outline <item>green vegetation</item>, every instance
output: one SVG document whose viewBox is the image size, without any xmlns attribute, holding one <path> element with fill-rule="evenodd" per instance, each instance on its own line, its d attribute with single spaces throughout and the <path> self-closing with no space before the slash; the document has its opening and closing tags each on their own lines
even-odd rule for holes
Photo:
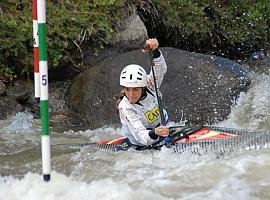
<svg viewBox="0 0 270 200">
<path fill-rule="evenodd" d="M 49 63 L 49 67 L 57 67 L 59 63 L 69 59 L 74 65 L 78 66 L 81 61 L 74 61 L 71 55 L 69 55 L 69 50 L 77 49 L 80 52 L 82 46 L 88 44 L 93 50 L 97 51 L 102 48 L 107 43 L 119 20 L 120 16 L 120 9 L 124 6 L 125 0 L 99 0 L 85 1 L 47 0 L 47 40 Z M 15 74 L 21 77 L 29 78 L 32 74 L 33 68 L 33 49 L 32 6 L 28 0 L 17 1 L 7 0 L 3 0 L 0 4 L 0 65 L 0 73 L 4 75 L 11 80 Z"/>
<path fill-rule="evenodd" d="M 75 60 L 71 52 L 78 51 L 83 55 L 83 47 L 88 47 L 95 51 L 97 51 L 107 45 L 122 16 L 121 10 L 124 8 L 138 8 L 138 11 L 149 12 L 148 24 L 156 20 L 150 17 L 158 16 L 162 20 L 157 21 L 162 24 L 161 31 L 159 26 L 158 30 L 152 30 L 152 33 L 162 32 L 163 34 L 159 40 L 162 40 L 162 44 L 192 51 L 225 56 L 234 59 L 246 58 L 251 52 L 262 49 L 266 49 L 269 42 L 270 35 L 269 31 L 270 19 L 270 1 L 232 0 L 127 0 L 87 0 L 83 1 L 75 0 L 47 0 L 47 40 L 49 63 L 49 68 L 56 67 L 67 61 L 72 62 L 74 66 L 80 67 L 81 60 Z M 0 5 L 0 73 L 12 81 L 15 74 L 21 77 L 28 78 L 32 76 L 33 62 L 33 50 L 32 15 L 31 1 L 27 0 L 1 0 Z M 147 30 L 155 29 L 155 26 L 149 26 Z"/>
<path fill-rule="evenodd" d="M 31 58 L 31 54 L 28 50 L 31 48 L 32 33 L 31 29 L 32 25 L 31 16 L 31 12 L 24 10 L 20 11 L 16 4 L 8 1 L 4 2 L 1 2 L 0 7 L 0 53 L 0 73 L 4 75 L 9 79 L 12 80 L 17 66 L 17 70 L 22 74 L 28 75 L 28 70 L 27 65 L 30 65 L 32 61 Z"/>
<path fill-rule="evenodd" d="M 269 31 L 270 9 L 270 2 L 262 0 L 258 1 L 244 0 L 202 0 L 168 0 L 164 1 L 155 1 L 155 4 L 162 17 L 166 30 L 165 32 L 167 44 L 191 51 L 207 53 L 212 53 L 218 55 L 222 55 L 234 59 L 244 58 L 249 55 L 253 51 L 266 48 L 269 42 L 270 35 Z"/>
</svg>

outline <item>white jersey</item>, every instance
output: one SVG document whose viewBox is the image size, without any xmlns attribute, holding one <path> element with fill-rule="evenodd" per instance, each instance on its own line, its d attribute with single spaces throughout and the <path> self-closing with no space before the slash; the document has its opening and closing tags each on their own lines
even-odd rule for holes
<svg viewBox="0 0 270 200">
<path fill-rule="evenodd" d="M 159 139 L 153 140 L 149 135 L 150 130 L 153 129 L 161 124 L 161 119 L 158 107 L 156 93 L 153 87 L 148 87 L 146 91 L 146 96 L 138 102 L 134 104 L 130 103 L 126 96 L 120 102 L 118 106 L 120 118 L 122 125 L 121 131 L 127 136 L 132 144 L 143 146 L 148 145 L 155 143 Z M 157 83 L 159 86 L 162 82 L 164 75 L 167 71 L 167 67 L 162 53 L 158 58 L 154 58 L 154 69 L 156 73 L 157 79 Z M 152 70 L 148 76 L 148 81 L 153 82 Z M 165 118 L 168 118 L 165 110 L 164 109 Z"/>
</svg>

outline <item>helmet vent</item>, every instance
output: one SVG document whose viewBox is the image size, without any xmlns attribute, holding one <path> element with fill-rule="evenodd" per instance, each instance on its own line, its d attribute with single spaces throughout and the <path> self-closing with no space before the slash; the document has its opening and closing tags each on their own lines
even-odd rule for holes
<svg viewBox="0 0 270 200">
<path fill-rule="evenodd" d="M 135 64 L 129 64 L 131 65 L 127 65 L 122 71 L 120 77 L 120 84 L 121 86 L 134 88 L 135 87 L 146 87 L 147 85 L 147 74 L 145 70 L 140 66 Z"/>
</svg>

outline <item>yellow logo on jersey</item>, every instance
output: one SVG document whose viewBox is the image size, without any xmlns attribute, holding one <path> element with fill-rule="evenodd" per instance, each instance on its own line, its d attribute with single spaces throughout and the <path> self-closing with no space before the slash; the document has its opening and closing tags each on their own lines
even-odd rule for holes
<svg viewBox="0 0 270 200">
<path fill-rule="evenodd" d="M 145 116 L 148 122 L 148 123 L 152 123 L 156 121 L 160 118 L 160 113 L 158 107 L 159 106 L 155 106 L 153 109 L 145 113 Z"/>
</svg>

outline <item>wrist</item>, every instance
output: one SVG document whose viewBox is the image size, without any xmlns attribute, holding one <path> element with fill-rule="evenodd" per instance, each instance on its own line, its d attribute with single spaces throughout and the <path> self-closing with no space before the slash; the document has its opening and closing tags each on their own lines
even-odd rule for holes
<svg viewBox="0 0 270 200">
<path fill-rule="evenodd" d="M 153 49 L 153 57 L 156 58 L 160 57 L 161 53 L 157 47 L 154 51 Z"/>
<path fill-rule="evenodd" d="M 150 130 L 149 133 L 148 133 L 150 138 L 154 140 L 157 140 L 159 137 L 155 132 L 154 130 Z"/>
</svg>

